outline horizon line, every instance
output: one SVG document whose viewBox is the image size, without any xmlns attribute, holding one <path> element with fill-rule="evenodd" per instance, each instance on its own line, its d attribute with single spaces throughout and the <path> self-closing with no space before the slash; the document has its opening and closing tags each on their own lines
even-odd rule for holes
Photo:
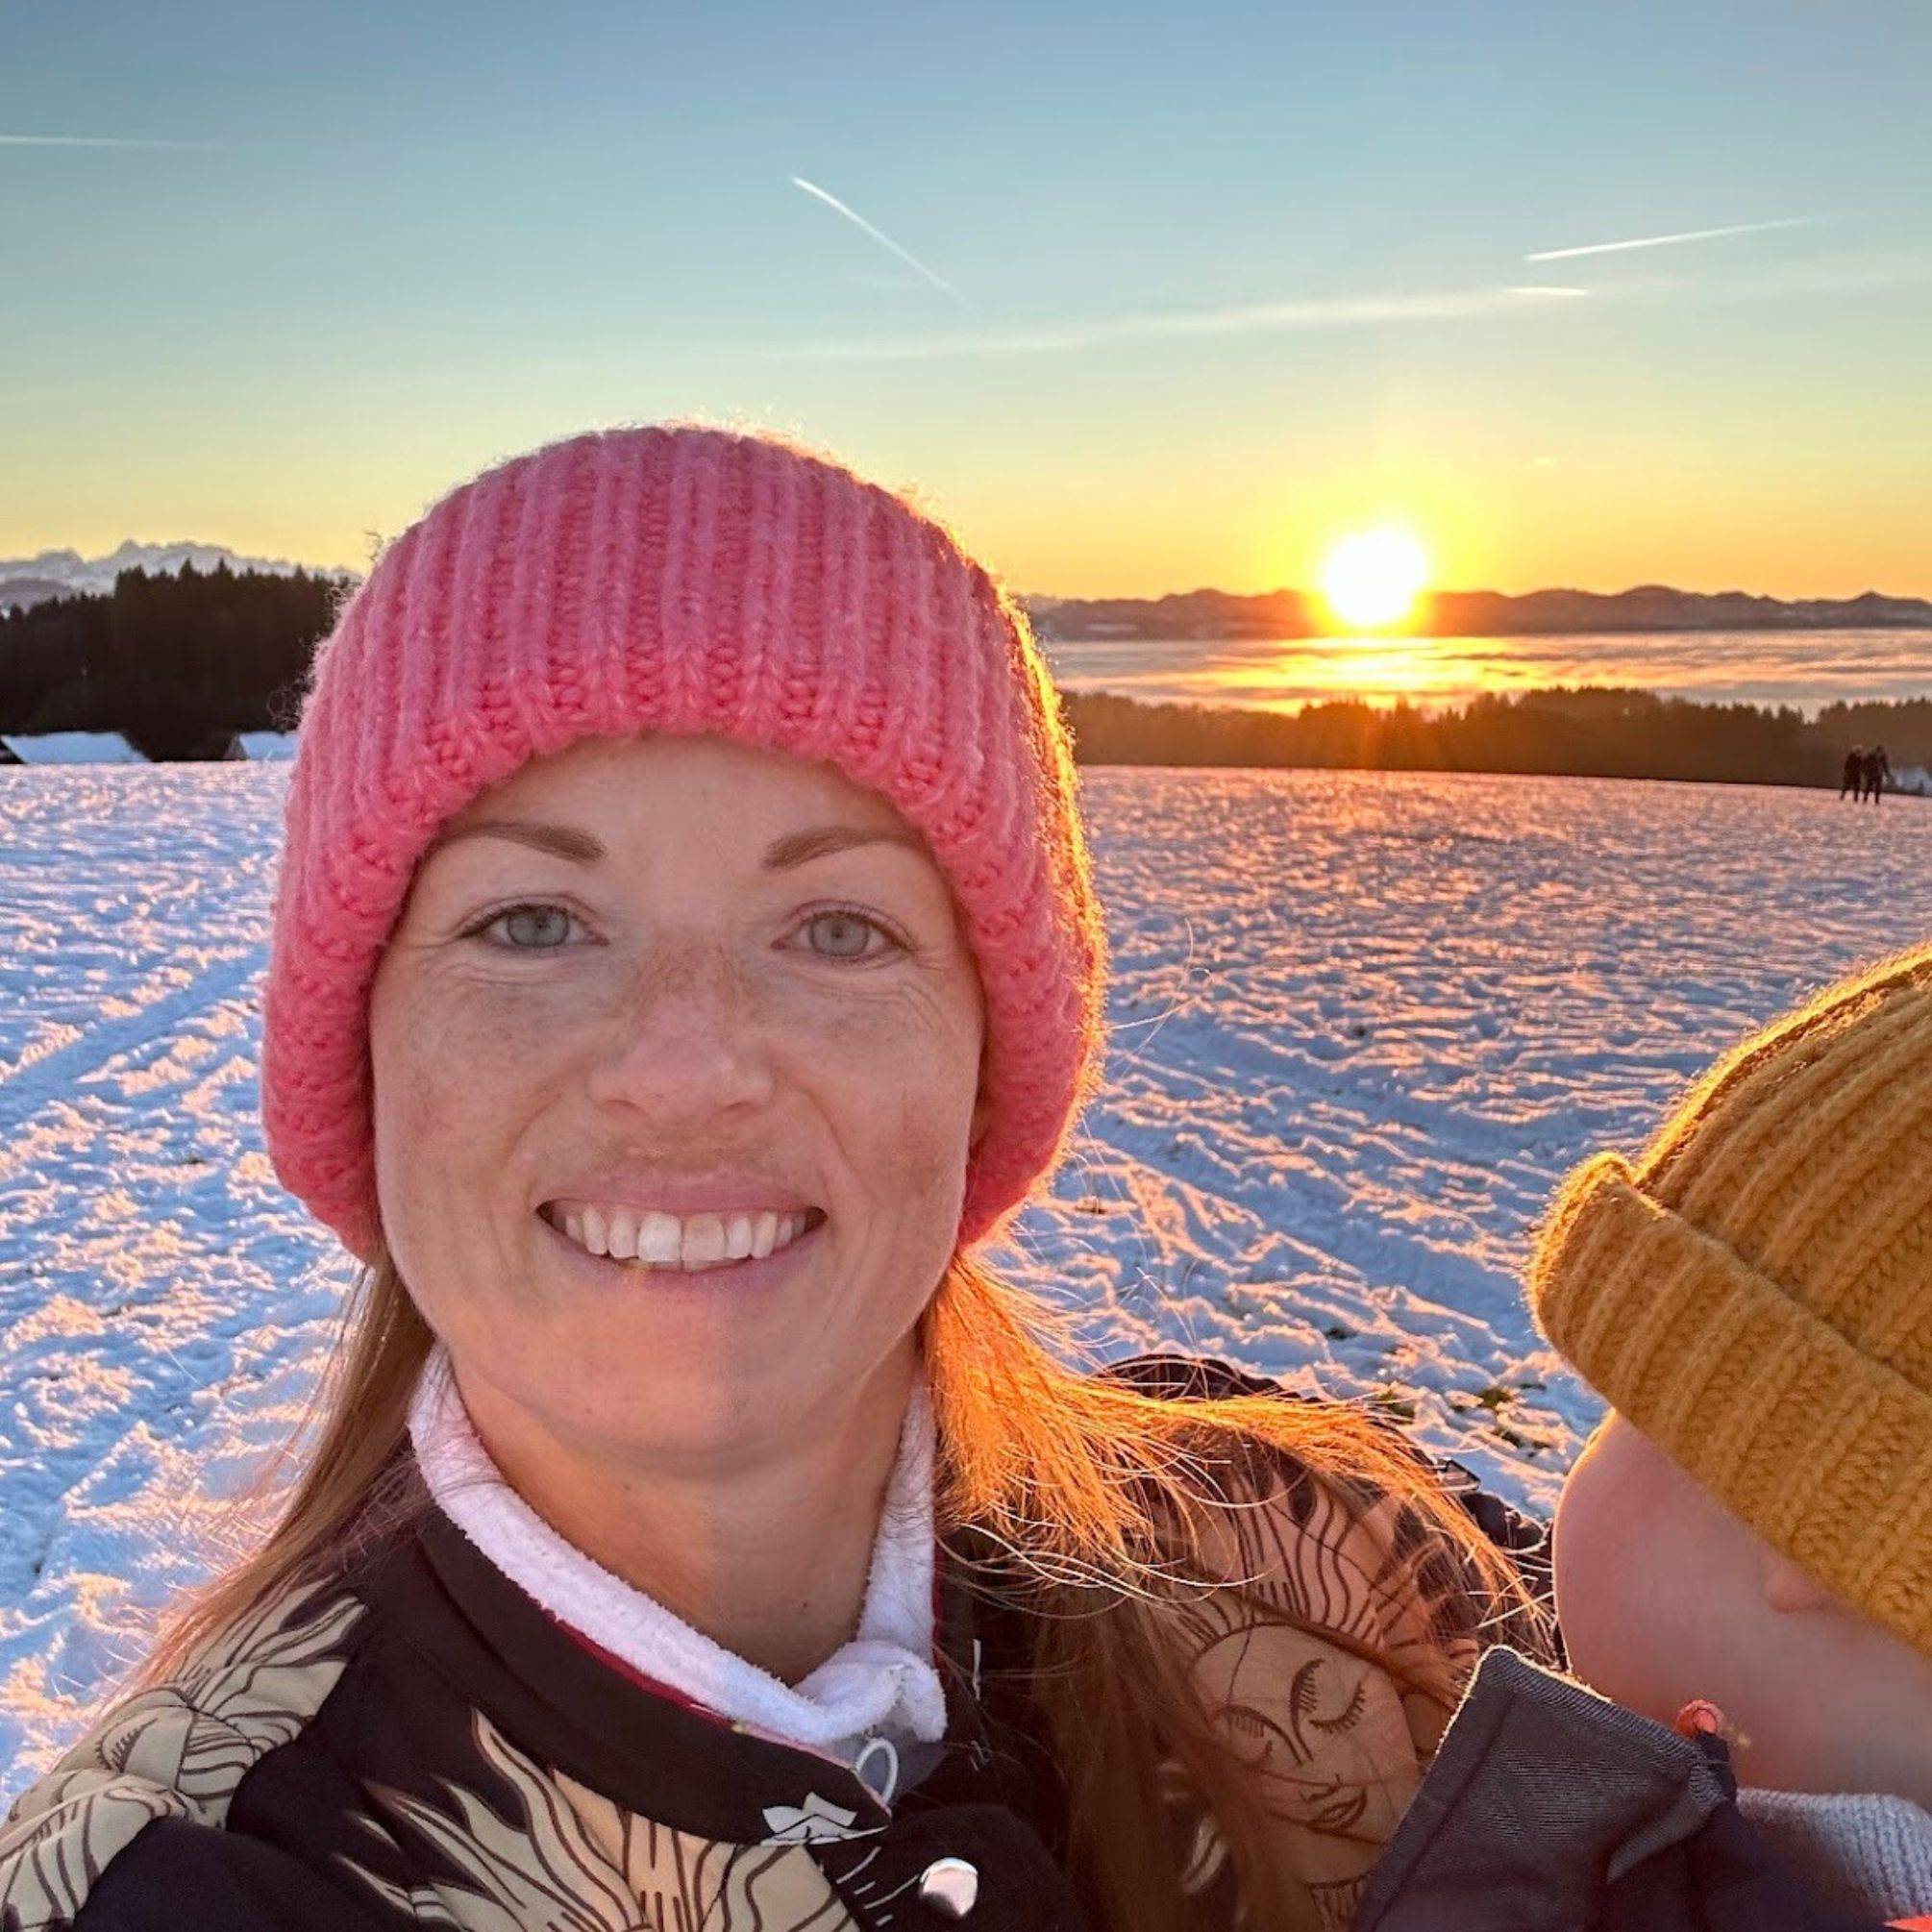
<svg viewBox="0 0 1932 1932">
<path fill-rule="evenodd" d="M 1871 599 L 1894 603 L 1932 603 L 1932 587 L 1920 592 L 1882 590 L 1872 585 L 1845 594 L 1752 591 L 1734 584 L 1716 590 L 1700 590 L 1646 578 L 1607 591 L 1576 583 L 1541 583 L 1518 592 L 1488 586 L 1434 585 L 1418 593 L 1418 601 L 1486 596 L 1517 601 L 1537 596 L 1567 595 L 1612 599 L 1646 591 L 1710 600 L 1742 597 L 1778 605 L 1846 604 Z M 78 556 L 84 566 L 99 568 L 127 547 L 160 550 L 189 549 L 220 551 L 235 574 L 252 570 L 272 575 L 294 571 L 365 579 L 368 569 L 292 558 L 262 558 L 243 556 L 223 545 L 191 538 L 154 543 L 129 537 L 113 550 L 89 558 L 75 545 L 43 545 L 36 554 L 0 559 L 0 569 L 12 568 L 22 573 L 41 557 L 59 555 Z M 1251 601 L 1286 596 L 1320 601 L 1321 590 L 1285 583 L 1245 592 L 1208 583 L 1145 593 L 1070 593 L 1016 589 L 1003 578 L 1000 580 L 1022 603 L 1053 605 L 1107 603 L 1149 604 L 1206 595 Z M 64 594 L 98 595 L 107 593 L 73 590 Z"/>
</svg>

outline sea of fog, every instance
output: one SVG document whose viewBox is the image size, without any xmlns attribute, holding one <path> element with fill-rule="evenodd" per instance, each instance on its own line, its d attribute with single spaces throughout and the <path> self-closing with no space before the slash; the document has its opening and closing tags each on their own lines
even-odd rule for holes
<svg viewBox="0 0 1932 1932">
<path fill-rule="evenodd" d="M 1637 1150 L 1685 1081 L 1713 1055 L 1841 972 L 1932 933 L 1932 803 L 1902 797 L 1863 808 L 1821 791 L 1496 777 L 1100 768 L 1082 770 L 1116 975 L 1107 1005 L 1106 1079 L 1061 1169 L 995 1257 L 1012 1276 L 1076 1311 L 1085 1344 L 1101 1358 L 1178 1346 L 1256 1367 L 1298 1388 L 1385 1399 L 1432 1450 L 1456 1456 L 1519 1503 L 1545 1512 L 1598 1404 L 1535 1337 L 1517 1289 L 1530 1229 L 1567 1168 L 1600 1145 Z M 141 1618 L 205 1571 L 227 1497 L 288 1433 L 314 1380 L 352 1267 L 273 1175 L 260 1137 L 259 1007 L 286 765 L 208 764 L 0 769 L 0 1802 L 33 1779 L 143 1644 Z"/>
<path fill-rule="evenodd" d="M 1462 702 L 1480 691 L 1510 691 L 1558 683 L 1639 686 L 1699 701 L 1796 706 L 1810 714 L 1831 702 L 1921 697 L 1932 690 L 1932 630 L 1697 632 L 1494 637 L 1375 637 L 1280 640 L 1115 639 L 1043 643 L 1058 682 L 1074 691 L 1102 688 L 1145 700 L 1297 710 L 1307 702 L 1353 697 L 1382 705 L 1401 698 L 1431 706 Z"/>
</svg>

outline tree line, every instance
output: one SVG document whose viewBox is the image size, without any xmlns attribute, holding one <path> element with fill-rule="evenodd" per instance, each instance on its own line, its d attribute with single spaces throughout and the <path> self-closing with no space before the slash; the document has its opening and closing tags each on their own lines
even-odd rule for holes
<svg viewBox="0 0 1932 1932">
<path fill-rule="evenodd" d="M 0 614 L 0 730 L 23 733 L 67 731 L 120 731 L 145 755 L 159 761 L 214 755 L 230 731 L 293 730 L 314 644 L 328 632 L 349 581 L 333 574 L 234 572 L 224 561 L 209 572 L 185 564 L 179 574 L 120 571 L 111 592 L 73 594 Z"/>
<path fill-rule="evenodd" d="M 1563 687 L 1482 697 L 1437 712 L 1344 701 L 1312 704 L 1294 713 L 1145 701 L 1107 691 L 1062 692 L 1060 700 L 1080 763 L 1314 767 L 1498 772 L 1837 786 L 1846 746 L 1885 742 L 1895 767 L 1932 763 L 1932 700 L 1835 704 L 1809 721 L 1796 708 L 1697 703 L 1640 689 Z M 355 581 L 328 573 L 233 572 L 224 562 L 211 571 L 120 572 L 111 592 L 71 595 L 0 615 L 0 731 L 121 731 L 144 755 L 161 760 L 216 755 L 229 731 L 294 729 L 314 649 Z"/>
<path fill-rule="evenodd" d="M 1636 688 L 1565 687 L 1486 695 L 1432 714 L 1401 703 L 1386 709 L 1349 700 L 1314 703 L 1292 714 L 1176 703 L 1150 704 L 1107 691 L 1064 694 L 1081 763 L 1316 767 L 1516 773 L 1838 787 L 1847 746 L 1884 742 L 1894 767 L 1932 764 L 1932 700 L 1832 704 L 1809 721 L 1796 707 L 1695 702 Z"/>
</svg>

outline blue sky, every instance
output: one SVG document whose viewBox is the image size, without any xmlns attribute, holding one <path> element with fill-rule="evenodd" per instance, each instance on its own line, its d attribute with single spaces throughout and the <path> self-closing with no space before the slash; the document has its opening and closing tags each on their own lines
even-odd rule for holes
<svg viewBox="0 0 1932 1932">
<path fill-rule="evenodd" d="M 1738 586 L 1787 593 L 1932 592 L 1932 11 L 1920 6 L 1485 5 L 928 7 L 104 5 L 15 0 L 0 6 L 0 555 L 184 536 L 349 565 L 484 461 L 588 424 L 685 415 L 786 427 L 929 497 L 1021 589 L 1068 594 L 1305 582 L 1335 534 L 1370 516 L 1409 521 L 1450 583 Z M 1729 226 L 1747 233 L 1538 262 L 1539 252 Z M 921 269 L 793 179 L 835 196 Z"/>
</svg>

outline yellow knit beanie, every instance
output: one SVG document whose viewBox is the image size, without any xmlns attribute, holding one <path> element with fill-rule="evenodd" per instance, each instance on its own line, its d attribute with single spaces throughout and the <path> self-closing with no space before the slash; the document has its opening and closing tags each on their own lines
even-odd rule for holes
<svg viewBox="0 0 1932 1932">
<path fill-rule="evenodd" d="M 1615 1154 L 1597 1155 L 1569 1176 L 1542 1230 L 1530 1271 L 1531 1308 L 1546 1338 L 1608 1402 L 1728 1509 L 1841 1599 L 1923 1651 L 1932 1653 L 1932 947 L 1834 987 L 1732 1053 L 1700 1081 L 1636 1167 Z"/>
</svg>

